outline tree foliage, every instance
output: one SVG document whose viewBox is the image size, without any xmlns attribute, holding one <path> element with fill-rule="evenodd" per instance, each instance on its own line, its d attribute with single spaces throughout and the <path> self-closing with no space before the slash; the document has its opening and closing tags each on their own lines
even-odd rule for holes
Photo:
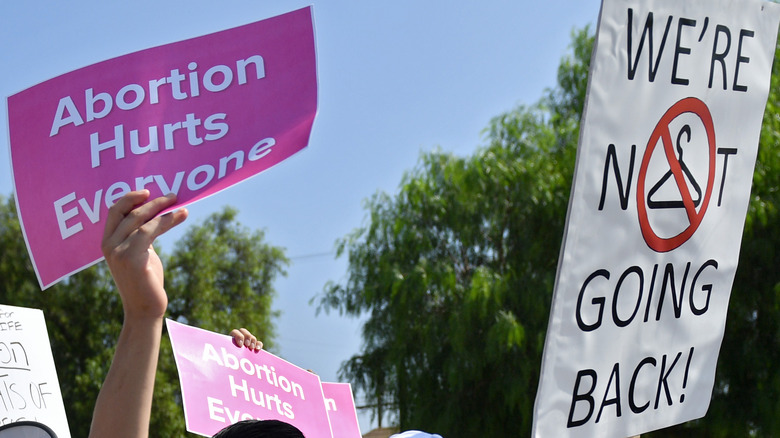
<svg viewBox="0 0 780 438">
<path fill-rule="evenodd" d="M 13 199 L 0 199 L 0 303 L 17 306 L 39 308 L 44 312 L 72 436 L 87 436 L 96 397 L 111 361 L 122 320 L 121 302 L 105 263 L 100 263 L 73 276 L 43 292 L 39 288 L 23 239 Z M 274 295 L 273 280 L 282 273 L 287 261 L 281 249 L 265 243 L 263 232 L 251 232 L 236 222 L 236 211 L 228 208 L 209 217 L 203 223 L 192 226 L 177 244 L 170 256 L 162 254 L 166 272 L 166 290 L 170 296 L 167 317 L 209 330 L 226 333 L 232 328 L 251 325 L 252 331 L 267 345 L 273 345 L 272 300 Z M 150 433 L 152 437 L 182 436 L 185 432 L 178 377 L 168 337 L 164 335 L 156 380 Z"/>
<path fill-rule="evenodd" d="M 349 273 L 345 284 L 328 284 L 320 305 L 349 315 L 370 314 L 363 328 L 364 351 L 344 364 L 342 375 L 364 391 L 376 407 L 376 413 L 388 408 L 402 429 L 423 428 L 450 437 L 528 435 L 551 296 L 571 182 L 592 35 L 586 30 L 575 35 L 575 55 L 560 68 L 560 86 L 534 106 L 519 108 L 495 118 L 487 131 L 488 145 L 467 158 L 435 151 L 421 156 L 419 164 L 406 174 L 395 197 L 380 193 L 367 201 L 368 223 L 340 242 L 338 251 L 349 254 Z"/>
<path fill-rule="evenodd" d="M 379 193 L 366 201 L 367 222 L 338 243 L 339 253 L 349 257 L 348 275 L 344 282 L 327 284 L 319 307 L 352 316 L 365 315 L 362 352 L 343 364 L 341 373 L 366 395 L 377 417 L 388 411 L 401 429 L 421 428 L 451 438 L 478 436 L 525 436 L 529 435 L 558 256 L 572 179 L 579 124 L 585 97 L 593 34 L 587 29 L 573 33 L 572 54 L 560 63 L 557 85 L 533 106 L 523 106 L 494 118 L 486 132 L 487 145 L 466 158 L 436 151 L 423 154 L 416 167 L 406 173 L 395 196 Z M 780 436 L 780 374 L 776 370 L 780 357 L 780 285 L 777 273 L 780 230 L 778 215 L 780 176 L 780 84 L 775 66 L 741 255 L 710 413 L 703 419 L 658 432 L 657 436 Z"/>
</svg>

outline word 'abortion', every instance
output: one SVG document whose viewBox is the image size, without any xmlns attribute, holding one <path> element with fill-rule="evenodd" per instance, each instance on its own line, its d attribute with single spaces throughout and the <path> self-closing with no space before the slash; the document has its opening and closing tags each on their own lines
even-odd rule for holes
<svg viewBox="0 0 780 438">
<path fill-rule="evenodd" d="M 108 209 L 120 198 L 132 190 L 141 190 L 154 185 L 164 194 L 173 193 L 178 195 L 184 183 L 187 190 L 194 192 L 204 189 L 209 183 L 224 178 L 231 172 L 240 170 L 244 165 L 245 159 L 253 162 L 261 159 L 272 153 L 272 149 L 276 142 L 275 138 L 269 137 L 256 142 L 246 154 L 241 150 L 236 151 L 229 155 L 221 158 L 216 167 L 211 164 L 203 164 L 189 171 L 179 171 L 172 175 L 155 174 L 136 177 L 134 182 L 118 181 L 112 184 L 106 189 L 98 189 L 93 195 L 86 194 L 81 197 L 76 192 L 72 192 L 54 201 L 53 205 L 61 236 L 63 240 L 85 229 L 79 216 L 82 210 L 93 225 L 100 221 L 101 207 L 101 200 Z"/>
<path fill-rule="evenodd" d="M 207 343 L 204 348 L 202 356 L 203 361 L 211 361 L 223 367 L 242 372 L 248 377 L 254 377 L 250 382 L 243 378 L 238 379 L 232 375 L 228 376 L 231 393 L 232 397 L 252 404 L 284 416 L 291 420 L 295 418 L 292 406 L 289 402 L 284 400 L 293 397 L 302 400 L 306 400 L 303 388 L 301 385 L 276 372 L 275 367 L 264 364 L 257 364 L 246 358 L 238 358 L 223 347 L 219 355 L 213 345 Z M 255 418 L 251 413 L 242 413 L 237 410 L 232 410 L 225 406 L 222 400 L 211 397 L 207 397 L 210 418 L 215 420 L 224 422 L 225 418 L 219 414 L 225 414 L 231 422 Z"/>
<path fill-rule="evenodd" d="M 135 83 L 125 85 L 113 96 L 106 92 L 97 92 L 92 88 L 85 89 L 83 104 L 80 110 L 71 96 L 62 97 L 59 101 L 50 132 L 50 138 L 58 134 L 61 128 L 71 124 L 77 126 L 108 116 L 115 107 L 125 111 L 136 109 L 146 102 L 151 105 L 160 103 L 160 93 L 169 93 L 174 100 L 183 100 L 200 96 L 202 89 L 214 93 L 226 90 L 235 82 L 239 85 L 246 85 L 250 66 L 254 66 L 254 75 L 258 80 L 265 77 L 265 67 L 263 58 L 258 54 L 236 61 L 235 72 L 228 65 L 216 65 L 210 68 L 200 77 L 197 62 L 190 62 L 187 68 L 190 72 L 186 75 L 177 68 L 171 70 L 169 76 L 149 80 L 145 87 Z"/>
</svg>

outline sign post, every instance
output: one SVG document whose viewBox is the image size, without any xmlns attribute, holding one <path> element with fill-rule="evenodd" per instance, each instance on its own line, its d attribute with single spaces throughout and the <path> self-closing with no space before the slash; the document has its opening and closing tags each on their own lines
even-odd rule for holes
<svg viewBox="0 0 780 438">
<path fill-rule="evenodd" d="M 534 437 L 627 437 L 705 416 L 710 401 L 747 208 L 780 17 L 780 5 L 761 1 L 703 0 L 603 0 L 592 62 L 588 94 L 582 122 L 575 175 L 556 281 L 534 414 Z"/>
</svg>

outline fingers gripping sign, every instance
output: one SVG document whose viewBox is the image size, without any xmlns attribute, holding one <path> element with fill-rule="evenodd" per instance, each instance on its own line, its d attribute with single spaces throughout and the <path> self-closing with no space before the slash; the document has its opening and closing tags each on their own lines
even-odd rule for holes
<svg viewBox="0 0 780 438">
<path fill-rule="evenodd" d="M 262 341 L 258 340 L 250 331 L 244 328 L 230 330 L 230 335 L 232 336 L 234 344 L 239 347 L 245 347 L 251 350 L 258 351 L 262 349 L 263 345 Z"/>
<path fill-rule="evenodd" d="M 164 289 L 162 264 L 152 245 L 156 238 L 185 220 L 188 214 L 187 209 L 181 209 L 156 217 L 158 213 L 176 203 L 176 198 L 173 194 L 146 202 L 150 195 L 148 190 L 129 192 L 117 201 L 109 210 L 102 242 L 102 251 L 119 290 L 126 316 L 159 318 L 163 315 L 167 306 L 167 296 Z"/>
</svg>

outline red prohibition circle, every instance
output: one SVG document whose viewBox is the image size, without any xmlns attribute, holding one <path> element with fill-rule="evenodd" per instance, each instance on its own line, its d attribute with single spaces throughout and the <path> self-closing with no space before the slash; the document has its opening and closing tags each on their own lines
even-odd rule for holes
<svg viewBox="0 0 780 438">
<path fill-rule="evenodd" d="M 701 222 L 707 209 L 714 183 L 716 148 L 714 125 L 711 114 L 705 103 L 695 97 L 689 97 L 679 101 L 669 108 L 659 121 L 649 139 L 639 172 L 637 183 L 637 203 L 639 223 L 644 240 L 650 248 L 657 252 L 666 252 L 676 249 L 684 243 L 694 234 Z M 645 194 L 645 182 L 650 159 L 659 140 L 663 143 L 665 155 L 682 199 L 689 223 L 687 228 L 675 236 L 667 238 L 659 237 L 655 232 L 649 222 Z M 702 121 L 707 134 L 709 154 L 709 173 L 706 188 L 700 208 L 697 212 L 680 164 L 676 156 L 669 126 L 672 121 L 684 113 L 693 113 Z"/>
</svg>

